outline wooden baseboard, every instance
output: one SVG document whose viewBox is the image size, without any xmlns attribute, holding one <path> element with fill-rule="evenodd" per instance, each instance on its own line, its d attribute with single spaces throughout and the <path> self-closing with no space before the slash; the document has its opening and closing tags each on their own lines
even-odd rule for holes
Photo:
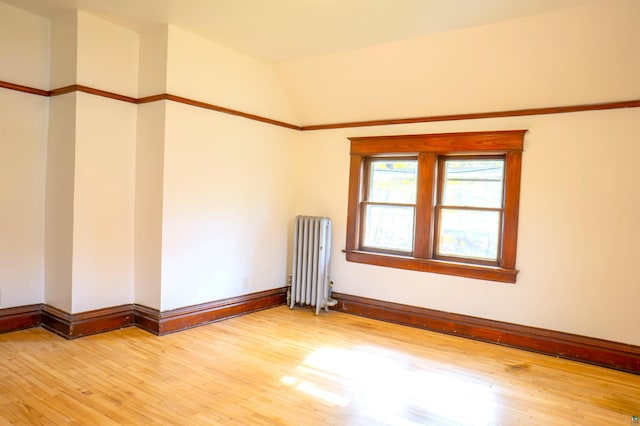
<svg viewBox="0 0 640 426">
<path fill-rule="evenodd" d="M 45 304 L 41 304 L 0 309 L 0 333 L 4 333 L 39 326 L 63 337 L 69 339 L 105 332 L 134 325 L 153 334 L 160 335 L 173 333 L 206 324 L 285 304 L 287 297 L 287 287 L 273 289 L 185 307 L 162 312 L 146 306 L 133 304 L 124 305 L 73 314 Z"/>
<path fill-rule="evenodd" d="M 640 346 L 631 345 L 555 331 L 405 305 L 334 292 L 332 296 L 338 303 L 333 309 L 342 312 L 508 346 L 638 374 L 640 374 Z M 70 314 L 50 306 L 39 304 L 9 308 L 0 310 L 0 333 L 40 326 L 63 337 L 70 339 L 108 331 L 134 325 L 158 336 L 285 304 L 286 300 L 286 287 L 269 290 L 163 312 L 140 305 L 124 305 L 75 314 Z"/>
<path fill-rule="evenodd" d="M 139 305 L 135 307 L 136 326 L 158 335 L 163 335 L 180 331 L 213 322 L 281 305 L 286 303 L 286 287 L 274 289 L 225 299 L 176 309 L 162 312 L 154 309 Z"/>
<path fill-rule="evenodd" d="M 73 314 L 45 304 L 38 304 L 4 309 L 0 309 L 0 333 L 16 331 L 21 329 L 40 326 L 67 339 L 72 339 L 135 325 L 142 329 L 157 335 L 163 335 L 257 311 L 281 305 L 286 303 L 286 287 L 278 288 L 162 312 L 142 305 L 130 304 Z"/>
<path fill-rule="evenodd" d="M 633 373 L 640 374 L 640 346 L 631 345 L 561 332 L 462 315 L 394 303 L 334 292 L 331 297 L 339 302 L 332 309 L 343 312 L 380 320 L 478 340 L 545 354 Z"/>
<path fill-rule="evenodd" d="M 50 331 L 68 339 L 72 339 L 122 328 L 135 325 L 132 304 L 123 305 L 74 314 L 70 314 L 54 307 L 45 305 L 42 310 L 42 315 L 41 326 Z"/>
<path fill-rule="evenodd" d="M 34 304 L 31 305 L 0 309 L 0 333 L 8 332 L 40 326 L 41 320 L 41 316 L 43 304 Z"/>
<path fill-rule="evenodd" d="M 141 305 L 135 304 L 133 310 L 134 308 L 134 317 L 135 325 L 139 328 L 156 335 L 160 335 L 160 311 L 156 309 Z"/>
<path fill-rule="evenodd" d="M 76 314 L 70 314 L 50 306 L 44 305 L 42 309 L 41 326 L 46 329 L 69 339 L 108 331 L 134 325 L 153 334 L 160 335 L 181 331 L 190 328 L 248 313 L 284 304 L 286 300 L 286 288 L 280 288 L 176 309 L 162 312 L 158 310 L 141 305 L 125 305 Z"/>
</svg>

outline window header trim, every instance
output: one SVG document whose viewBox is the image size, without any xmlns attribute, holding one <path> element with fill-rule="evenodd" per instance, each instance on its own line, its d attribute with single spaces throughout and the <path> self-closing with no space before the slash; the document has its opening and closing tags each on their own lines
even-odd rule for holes
<svg viewBox="0 0 640 426">
<path fill-rule="evenodd" d="M 351 141 L 351 155 L 368 155 L 383 154 L 387 155 L 426 152 L 443 154 L 465 152 L 465 154 L 476 152 L 523 152 L 523 141 L 526 130 L 509 130 L 505 131 L 471 132 L 411 135 L 356 137 L 347 138 Z"/>
</svg>

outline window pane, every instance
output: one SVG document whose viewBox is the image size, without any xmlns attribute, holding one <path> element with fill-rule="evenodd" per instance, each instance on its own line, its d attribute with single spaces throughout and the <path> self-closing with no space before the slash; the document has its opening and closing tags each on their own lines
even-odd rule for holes
<svg viewBox="0 0 640 426">
<path fill-rule="evenodd" d="M 375 160 L 370 163 L 370 170 L 369 193 L 368 201 L 381 202 L 414 204 L 416 199 L 417 165 L 417 160 Z"/>
<path fill-rule="evenodd" d="M 440 214 L 440 232 L 437 251 L 440 255 L 492 260 L 497 260 L 500 219 L 500 213 L 495 211 L 482 211 L 449 209 L 443 208 Z"/>
<path fill-rule="evenodd" d="M 444 187 L 442 205 L 453 206 L 493 207 L 502 208 L 503 192 L 504 160 L 500 159 L 483 160 L 479 159 L 450 159 L 445 161 L 445 168 Z"/>
<path fill-rule="evenodd" d="M 363 245 L 367 247 L 410 252 L 413 252 L 414 211 L 414 207 L 410 206 L 393 206 L 367 205 L 365 210 L 366 222 Z"/>
</svg>

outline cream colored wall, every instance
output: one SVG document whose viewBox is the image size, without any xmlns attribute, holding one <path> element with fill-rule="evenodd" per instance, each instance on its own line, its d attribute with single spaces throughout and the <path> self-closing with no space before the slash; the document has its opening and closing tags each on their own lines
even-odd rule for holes
<svg viewBox="0 0 640 426">
<path fill-rule="evenodd" d="M 74 205 L 73 209 L 72 312 L 80 312 L 134 302 L 134 224 L 135 148 L 137 128 L 137 105 L 78 92 L 76 110 Z M 138 33 L 82 12 L 78 12 L 77 83 L 130 96 L 137 96 L 138 68 Z"/>
<path fill-rule="evenodd" d="M 138 92 L 138 33 L 84 12 L 78 12 L 78 60 L 77 64 L 78 76 L 77 83 L 128 96 L 136 97 Z"/>
<path fill-rule="evenodd" d="M 76 110 L 77 93 L 72 93 L 50 98 L 48 133 L 46 155 L 46 192 L 43 196 L 46 202 L 45 221 L 45 259 L 44 302 L 68 312 L 72 310 L 72 276 L 74 203 Z"/>
<path fill-rule="evenodd" d="M 73 288 L 72 283 L 75 174 L 75 156 L 77 93 L 71 93 L 50 98 L 49 103 L 49 122 L 46 153 L 45 234 L 44 261 L 45 265 L 44 286 L 44 303 L 71 313 L 73 302 Z M 50 23 L 51 52 L 50 57 L 50 85 L 56 89 L 77 83 L 77 43 L 78 35 L 77 26 L 78 16 L 77 12 L 69 12 L 60 15 Z"/>
<path fill-rule="evenodd" d="M 637 223 L 640 207 L 636 188 L 640 172 L 634 160 L 639 155 L 640 109 L 632 109 L 486 120 L 475 120 L 306 132 L 296 146 L 296 211 L 331 216 L 334 220 L 333 276 L 335 291 L 378 299 L 640 345 L 636 303 L 640 296 L 640 273 L 634 266 L 640 229 Z M 635 40 L 640 40 L 640 2 L 622 0 L 613 2 L 595 2 L 570 10 L 504 23 L 281 65 L 279 70 L 304 123 L 419 116 L 640 99 L 640 61 Z M 517 266 L 521 271 L 515 285 L 379 267 L 346 262 L 340 250 L 344 248 L 349 160 L 349 136 L 527 129 L 524 152 Z"/>
<path fill-rule="evenodd" d="M 166 101 L 138 105 L 137 134 L 136 138 L 135 227 L 134 285 L 134 302 L 157 310 L 161 308 L 161 264 L 162 242 L 164 145 L 165 141 Z M 139 37 L 139 58 L 138 97 L 167 93 L 167 85 L 168 25 L 161 25 L 141 33 Z"/>
<path fill-rule="evenodd" d="M 73 295 L 72 313 L 119 305 L 133 302 L 134 218 L 135 151 L 136 133 L 136 105 L 85 94 L 77 93 L 75 157 L 74 212 L 73 235 Z"/>
<path fill-rule="evenodd" d="M 168 25 L 162 25 L 140 33 L 139 38 L 139 57 L 138 66 L 139 70 L 138 81 L 138 97 L 142 97 L 167 93 L 167 66 L 168 44 Z"/>
<path fill-rule="evenodd" d="M 55 19 L 51 20 L 51 30 L 50 34 L 51 40 L 51 57 L 49 69 L 50 69 L 50 83 L 48 89 L 56 89 L 72 85 L 77 83 L 78 41 L 78 11 L 59 14 Z"/>
<path fill-rule="evenodd" d="M 157 309 L 161 308 L 161 262 L 162 240 L 163 200 L 163 178 L 165 133 L 166 101 L 138 105 L 138 112 L 136 149 L 135 216 L 135 238 L 134 285 L 135 303 Z"/>
<path fill-rule="evenodd" d="M 44 252 L 44 198 L 45 166 L 48 102 L 46 98 L 0 89 L 0 135 L 0 210 L 0 308 L 43 302 Z"/>
<path fill-rule="evenodd" d="M 637 49 L 640 36 L 640 2 L 633 0 L 601 0 L 558 12 L 378 46 L 281 64 L 276 67 L 302 124 L 312 124 L 478 112 L 616 101 L 640 98 L 640 56 Z"/>
<path fill-rule="evenodd" d="M 329 216 L 334 220 L 332 274 L 336 291 L 383 300 L 636 344 L 640 343 L 635 305 L 640 295 L 640 273 L 634 266 L 640 229 L 636 219 L 640 213 L 640 200 L 634 196 L 640 177 L 640 169 L 634 166 L 640 147 L 637 143 L 640 109 L 621 110 L 502 119 L 306 132 L 296 147 L 297 171 L 296 211 Z M 432 133 L 492 130 L 498 129 L 527 129 L 523 166 L 517 267 L 520 271 L 515 285 L 365 265 L 346 262 L 343 252 L 346 230 L 346 211 L 349 162 L 349 136 Z"/>
<path fill-rule="evenodd" d="M 44 302 L 73 313 L 132 301 L 165 310 L 282 286 L 288 272 L 291 221 L 296 214 L 328 215 L 334 220 L 333 279 L 339 292 L 631 343 L 640 344 L 635 303 L 640 297 L 640 278 L 633 266 L 640 231 L 636 221 L 640 208 L 635 193 L 640 171 L 632 162 L 638 155 L 638 109 L 499 119 L 345 129 L 302 133 L 167 101 L 137 106 L 81 93 L 45 98 L 0 90 L 0 102 L 9 102 L 0 123 L 8 128 L 0 162 L 14 186 L 4 185 L 2 195 L 21 209 L 1 213 L 0 232 L 25 243 L 22 253 L 0 241 L 0 252 L 11 260 L 8 275 L 0 277 L 0 307 Z M 467 112 L 639 98 L 640 65 L 634 41 L 640 39 L 637 1 L 594 2 L 574 10 L 281 65 L 278 76 L 287 81 L 285 96 L 271 67 L 171 26 L 140 36 L 140 54 L 133 49 L 138 34 L 80 12 L 52 23 L 51 87 L 83 83 L 133 96 L 156 94 L 160 90 L 282 120 L 297 122 L 287 96 L 291 97 L 302 121 L 310 123 Z M 348 263 L 342 253 L 346 222 L 349 136 L 510 129 L 529 129 L 525 143 L 518 255 L 519 281 L 512 285 Z M 43 18 L 20 16 L 25 25 L 1 28 L 24 43 L 25 56 L 14 62 L 15 52 L 0 45 L 1 72 L 14 82 L 36 86 L 47 83 L 41 71 L 25 71 L 25 80 L 15 80 L 24 60 L 37 70 L 48 62 Z M 1 4 L 0 24 L 20 13 Z M 44 243 L 46 290 L 41 280 Z M 43 133 L 48 139 L 46 169 Z M 35 28 L 41 36 L 20 33 Z M 104 63 L 114 56 L 120 64 Z M 25 283 L 17 292 L 13 282 Z"/>
<path fill-rule="evenodd" d="M 167 89 L 169 93 L 241 111 L 295 124 L 298 120 L 272 66 L 263 62 L 207 40 L 170 24 L 168 42 Z"/>
<path fill-rule="evenodd" d="M 290 151 L 298 135 L 295 131 L 173 102 L 167 102 L 163 184 L 162 235 L 161 309 L 165 310 L 283 286 L 286 282 L 287 240 L 292 192 L 290 168 Z M 173 26 L 168 27 L 167 89 L 169 93 L 282 120 L 295 120 L 293 113 L 271 66 L 203 39 Z"/>
<path fill-rule="evenodd" d="M 44 201 L 46 146 L 49 99 L 0 88 L 0 224 L 0 308 L 38 303 L 44 301 Z M 0 2 L 0 80 L 41 88 L 48 88 L 49 38 L 49 21 Z"/>
<path fill-rule="evenodd" d="M 50 22 L 46 19 L 0 2 L 0 80 L 7 81 L 12 83 L 25 85 L 42 89 L 48 89 L 49 82 Z"/>
<path fill-rule="evenodd" d="M 136 105 L 79 92 L 51 98 L 50 103 L 47 159 L 45 263 L 45 303 L 72 313 L 124 304 L 133 302 L 135 152 L 137 109 Z M 138 34 L 82 12 L 60 16 L 52 22 L 51 79 L 55 87 L 82 84 L 127 95 L 137 96 L 138 66 Z"/>
<path fill-rule="evenodd" d="M 162 252 L 162 310 L 170 309 L 283 286 L 286 282 L 287 238 L 289 221 L 292 214 L 290 206 L 292 196 L 290 167 L 292 162 L 291 151 L 298 135 L 294 131 L 175 103 L 169 102 L 167 106 L 166 137 L 165 141 Z"/>
</svg>

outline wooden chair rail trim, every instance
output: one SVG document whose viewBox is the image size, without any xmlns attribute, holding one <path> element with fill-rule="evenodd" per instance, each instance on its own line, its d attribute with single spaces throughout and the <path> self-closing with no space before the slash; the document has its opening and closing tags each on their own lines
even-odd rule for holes
<svg viewBox="0 0 640 426">
<path fill-rule="evenodd" d="M 50 91 L 39 89 L 17 84 L 12 83 L 5 81 L 0 81 L 0 88 L 31 94 L 47 97 L 51 96 Z"/>
<path fill-rule="evenodd" d="M 302 126 L 303 131 L 321 130 L 377 126 L 423 123 L 432 122 L 454 121 L 525 116 L 554 114 L 589 111 L 614 109 L 633 108 L 640 107 L 640 100 L 629 100 L 627 101 L 622 101 L 549 107 L 532 108 L 513 110 L 509 110 L 486 112 L 440 115 L 406 118 L 387 119 L 338 123 Z"/>
<path fill-rule="evenodd" d="M 56 96 L 77 91 L 104 97 L 129 103 L 142 104 L 163 100 L 167 100 L 207 109 L 248 119 L 299 131 L 306 131 L 393 125 L 435 122 L 528 116 L 615 109 L 634 108 L 640 107 L 640 100 L 629 100 L 588 104 L 533 108 L 486 112 L 440 115 L 405 118 L 385 119 L 312 125 L 297 125 L 204 102 L 170 94 L 159 94 L 136 98 L 77 84 L 51 90 L 45 90 L 3 81 L 0 81 L 0 88 L 47 97 Z"/>
<path fill-rule="evenodd" d="M 370 318 L 429 330 L 540 353 L 633 373 L 640 374 L 640 347 L 627 344 L 562 332 L 515 324 L 394 303 L 334 292 L 331 296 L 339 302 L 333 309 L 338 311 Z"/>
<path fill-rule="evenodd" d="M 136 103 L 141 104 L 159 101 L 160 100 L 167 100 L 192 106 L 210 110 L 226 114 L 233 115 L 260 122 L 290 129 L 297 130 L 303 130 L 300 126 L 248 113 L 212 104 L 166 93 L 165 94 L 161 94 L 149 96 L 137 99 Z"/>
</svg>

